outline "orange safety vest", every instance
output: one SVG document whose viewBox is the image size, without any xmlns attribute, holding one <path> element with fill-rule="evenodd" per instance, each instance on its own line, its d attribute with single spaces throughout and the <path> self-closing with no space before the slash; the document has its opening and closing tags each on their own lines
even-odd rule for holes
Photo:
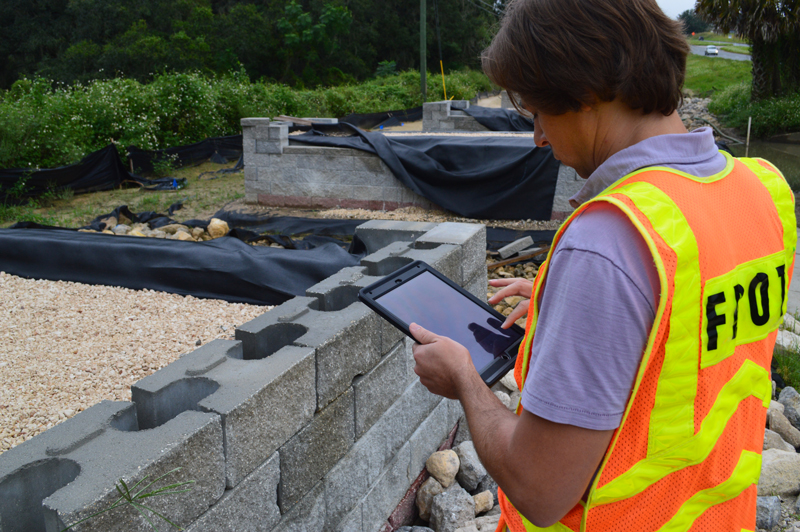
<svg viewBox="0 0 800 532">
<path fill-rule="evenodd" d="M 539 529 L 522 516 L 499 489 L 502 516 L 498 530 L 525 531 L 730 531 L 755 530 L 757 485 L 760 473 L 766 411 L 772 396 L 770 365 L 778 327 L 785 312 L 797 241 L 793 194 L 777 169 L 760 159 L 736 159 L 725 154 L 729 162 L 723 172 L 704 179 L 667 168 L 649 168 L 631 173 L 576 210 L 556 234 L 550 254 L 535 278 L 526 331 L 514 371 L 521 389 L 527 375 L 541 292 L 544 286 L 552 253 L 570 222 L 592 202 L 604 201 L 618 207 L 641 233 L 652 254 L 660 279 L 660 299 L 654 322 L 620 426 L 616 430 L 586 497 L 554 526 Z"/>
</svg>

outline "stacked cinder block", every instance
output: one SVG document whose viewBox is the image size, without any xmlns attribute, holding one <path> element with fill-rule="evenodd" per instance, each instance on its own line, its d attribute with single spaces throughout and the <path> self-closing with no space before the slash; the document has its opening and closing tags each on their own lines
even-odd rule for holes
<svg viewBox="0 0 800 532">
<path fill-rule="evenodd" d="M 507 91 L 503 90 L 500 95 L 501 97 L 501 108 L 508 109 L 514 109 L 514 106 L 511 100 Z"/>
<path fill-rule="evenodd" d="M 277 206 L 315 208 L 363 208 L 375 210 L 391 210 L 408 206 L 432 207 L 432 203 L 403 185 L 377 155 L 355 149 L 313 146 L 290 142 L 288 122 L 272 122 L 267 118 L 246 118 L 241 120 L 245 170 L 245 198 L 246 202 Z"/>
<path fill-rule="evenodd" d="M 464 111 L 464 109 L 469 108 L 470 104 L 469 100 L 450 100 L 438 102 L 427 102 L 423 104 L 423 132 L 442 132 L 465 131 L 480 132 L 489 130 L 482 125 Z"/>
<path fill-rule="evenodd" d="M 412 342 L 356 300 L 358 290 L 412 260 L 424 260 L 481 297 L 486 297 L 485 228 L 479 225 L 373 221 L 356 229 L 370 252 L 357 267 L 347 268 L 236 330 L 236 341 L 216 340 L 188 354 L 132 386 L 132 402 L 103 402 L 0 456 L 0 531 L 53 532 L 109 506 L 117 497 L 114 485 L 120 478 L 130 485 L 150 475 L 151 480 L 179 466 L 181 470 L 166 479 L 170 482 L 195 480 L 191 493 L 148 499 L 155 509 L 190 531 L 295 530 L 378 531 L 423 468 L 428 455 L 439 446 L 463 412 L 459 404 L 428 393 L 413 372 Z M 130 508 L 108 512 L 77 526 L 75 531 L 148 530 L 150 526 Z"/>
</svg>

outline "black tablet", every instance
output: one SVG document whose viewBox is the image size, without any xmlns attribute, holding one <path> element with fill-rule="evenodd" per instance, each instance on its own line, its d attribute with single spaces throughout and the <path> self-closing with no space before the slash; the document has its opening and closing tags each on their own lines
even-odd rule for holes
<svg viewBox="0 0 800 532">
<path fill-rule="evenodd" d="M 360 290 L 359 299 L 411 338 L 409 325 L 413 322 L 438 335 L 448 337 L 463 345 L 469 350 L 474 364 L 485 383 L 490 387 L 514 367 L 518 347 L 524 335 L 524 330 L 515 324 L 507 329 L 500 329 L 505 317 L 424 262 L 416 260 L 382 279 Z"/>
</svg>

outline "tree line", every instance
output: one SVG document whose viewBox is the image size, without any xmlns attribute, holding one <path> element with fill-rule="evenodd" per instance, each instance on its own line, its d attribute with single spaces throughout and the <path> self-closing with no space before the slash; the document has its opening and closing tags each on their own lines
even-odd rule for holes
<svg viewBox="0 0 800 532">
<path fill-rule="evenodd" d="M 125 76 L 145 83 L 158 73 L 170 71 L 199 71 L 211 74 L 245 70 L 251 79 L 263 79 L 303 87 L 343 84 L 372 77 L 381 65 L 383 73 L 419 67 L 419 2 L 402 0 L 114 0 L 3 0 L 0 4 L 0 88 L 8 88 L 21 77 L 41 76 L 68 84 Z M 490 3 L 484 0 L 427 0 L 427 54 L 438 63 L 439 44 L 446 69 L 479 66 L 479 53 L 489 42 L 504 2 Z M 435 25 L 437 17 L 442 43 L 437 43 Z"/>
</svg>

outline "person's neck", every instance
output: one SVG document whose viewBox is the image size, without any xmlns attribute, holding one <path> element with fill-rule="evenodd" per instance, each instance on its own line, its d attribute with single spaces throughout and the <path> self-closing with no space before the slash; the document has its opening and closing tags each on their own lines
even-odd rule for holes
<svg viewBox="0 0 800 532">
<path fill-rule="evenodd" d="M 618 101 L 599 103 L 592 109 L 596 113 L 597 125 L 594 152 L 595 168 L 620 151 L 652 137 L 668 134 L 688 133 L 677 111 L 667 116 L 657 111 L 646 115 L 639 110 L 632 110 L 626 105 Z"/>
</svg>

